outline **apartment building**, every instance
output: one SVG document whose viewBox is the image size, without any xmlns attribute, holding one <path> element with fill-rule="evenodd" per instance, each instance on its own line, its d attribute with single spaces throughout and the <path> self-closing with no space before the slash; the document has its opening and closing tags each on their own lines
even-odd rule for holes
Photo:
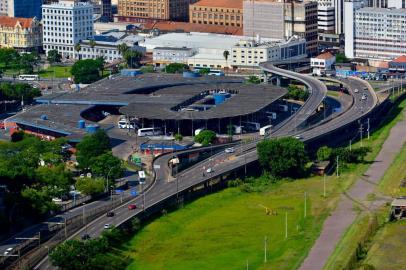
<svg viewBox="0 0 406 270">
<path fill-rule="evenodd" d="M 384 8 L 375 8 L 368 7 L 358 9 L 354 12 L 353 23 L 353 27 L 348 27 L 348 38 L 346 34 L 345 52 L 347 57 L 352 58 L 360 58 L 382 60 L 391 60 L 402 55 L 406 55 L 406 9 Z"/>
<path fill-rule="evenodd" d="M 198 0 L 118 0 L 118 14 L 115 18 L 119 21 L 134 22 L 152 22 L 158 20 L 189 21 L 189 4 L 195 3 Z"/>
<path fill-rule="evenodd" d="M 50 50 L 56 49 L 64 58 L 78 58 L 78 52 L 75 51 L 75 44 L 79 43 L 81 40 L 90 39 L 93 37 L 93 8 L 92 4 L 80 2 L 63 0 L 58 3 L 53 3 L 42 6 L 43 20 L 43 46 L 46 53 Z"/>
<path fill-rule="evenodd" d="M 243 5 L 243 21 L 244 35 L 249 36 L 256 36 L 280 39 L 287 39 L 295 35 L 306 39 L 306 47 L 307 53 L 311 55 L 317 53 L 318 45 L 317 2 L 307 1 L 298 1 L 294 0 L 290 1 L 273 0 L 275 1 L 263 0 L 254 1 L 248 0 L 244 0 Z"/>
<path fill-rule="evenodd" d="M 202 0 L 190 5 L 189 10 L 189 22 L 192 23 L 203 24 L 218 25 L 231 26 L 242 27 L 243 23 L 243 0 Z"/>
<path fill-rule="evenodd" d="M 0 47 L 14 48 L 20 51 L 37 51 L 41 48 L 42 44 L 42 28 L 38 19 L 34 18 L 19 18 L 3 16 L 0 16 Z"/>
</svg>

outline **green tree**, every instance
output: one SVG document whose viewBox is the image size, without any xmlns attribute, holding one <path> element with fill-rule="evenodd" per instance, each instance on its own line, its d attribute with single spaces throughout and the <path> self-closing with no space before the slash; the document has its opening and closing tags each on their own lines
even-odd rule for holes
<svg viewBox="0 0 406 270">
<path fill-rule="evenodd" d="M 52 65 L 56 63 L 60 63 L 62 59 L 62 55 L 56 50 L 54 49 L 49 51 L 48 50 L 48 54 L 47 58 L 48 62 Z"/>
<path fill-rule="evenodd" d="M 119 52 L 122 57 L 123 59 L 125 54 L 129 49 L 129 48 L 127 44 L 126 43 L 122 43 L 118 45 L 117 48 Z"/>
<path fill-rule="evenodd" d="M 338 53 L 335 55 L 336 59 L 336 63 L 345 63 L 349 62 L 349 59 L 345 56 L 346 55 L 342 53 Z"/>
<path fill-rule="evenodd" d="M 184 71 L 189 70 L 189 68 L 186 64 L 178 63 L 171 63 L 165 67 L 165 72 L 168 73 L 174 74 L 175 73 L 182 73 Z"/>
<path fill-rule="evenodd" d="M 89 178 L 85 177 L 83 178 L 79 178 L 76 182 L 75 186 L 77 190 L 86 195 L 94 195 L 99 194 L 105 191 L 105 180 L 101 178 Z"/>
<path fill-rule="evenodd" d="M 226 61 L 226 68 L 224 68 L 228 70 L 228 60 L 230 53 L 228 50 L 226 50 L 223 52 L 223 56 Z"/>
<path fill-rule="evenodd" d="M 76 157 L 79 164 L 80 168 L 89 168 L 92 162 L 92 159 L 107 152 L 111 150 L 109 137 L 107 135 L 103 130 L 99 130 L 93 134 L 85 136 L 81 142 L 77 144 L 77 150 Z"/>
<path fill-rule="evenodd" d="M 232 137 L 234 134 L 234 126 L 232 124 L 228 124 L 230 125 L 227 125 L 227 133 L 230 138 L 232 138 Z"/>
<path fill-rule="evenodd" d="M 305 170 L 305 166 L 308 160 L 303 142 L 291 137 L 287 137 L 285 138 L 266 140 L 261 141 L 257 146 L 257 150 L 259 159 L 259 162 L 264 169 L 270 172 L 273 176 L 280 177 L 295 177 L 302 176 Z"/>
<path fill-rule="evenodd" d="M 74 50 L 76 51 L 78 55 L 78 59 L 81 60 L 81 54 L 79 52 L 81 51 L 81 47 L 80 43 L 76 43 L 74 46 Z"/>
<path fill-rule="evenodd" d="M 216 137 L 216 133 L 214 131 L 208 130 L 203 130 L 196 136 L 195 137 L 195 141 L 203 145 L 204 146 L 210 145 L 211 144 L 215 141 Z"/>
<path fill-rule="evenodd" d="M 182 141 L 183 140 L 183 136 L 181 134 L 177 133 L 176 135 L 175 133 L 174 139 L 175 137 L 175 141 Z"/>
<path fill-rule="evenodd" d="M 292 84 L 288 86 L 288 92 L 286 96 L 286 98 L 290 99 L 303 101 L 307 100 L 308 96 L 309 96 L 309 92 L 304 90 L 296 85 L 292 85 Z"/>
<path fill-rule="evenodd" d="M 9 67 L 11 63 L 15 62 L 15 59 L 19 58 L 19 54 L 18 53 L 15 49 L 11 48 L 0 48 L 0 63 L 2 63 L 6 66 L 4 67 L 7 68 Z"/>
<path fill-rule="evenodd" d="M 140 69 L 141 72 L 144 73 L 154 73 L 155 71 L 155 69 L 153 65 L 144 65 L 146 66 L 142 66 Z"/>
<path fill-rule="evenodd" d="M 246 82 L 250 84 L 260 84 L 261 82 L 260 78 L 257 76 L 251 75 Z"/>
<path fill-rule="evenodd" d="M 26 187 L 21 192 L 22 198 L 24 198 L 29 206 L 34 210 L 41 215 L 44 215 L 48 213 L 52 210 L 54 211 L 58 209 L 58 208 L 52 201 L 52 191 L 47 187 L 43 187 L 40 189 L 38 189 Z"/>
<path fill-rule="evenodd" d="M 61 164 L 57 166 L 46 166 L 40 167 L 36 169 L 36 176 L 38 180 L 42 185 L 50 187 L 53 196 L 59 196 L 67 193 L 70 187 L 73 183 L 73 179 L 71 173 L 65 170 L 64 165 L 65 164 Z"/>
<path fill-rule="evenodd" d="M 143 55 L 142 53 L 136 50 L 132 50 L 130 49 L 124 53 L 124 58 L 126 62 L 128 67 L 133 68 L 139 67 L 141 59 Z"/>
<path fill-rule="evenodd" d="M 91 163 L 90 168 L 93 174 L 99 176 L 106 178 L 112 179 L 116 179 L 122 177 L 124 170 L 124 168 L 121 160 L 117 157 L 113 156 L 111 152 L 107 152 L 93 158 Z"/>
<path fill-rule="evenodd" d="M 317 152 L 317 160 L 322 161 L 324 161 L 329 160 L 332 153 L 332 149 L 326 146 L 323 146 L 319 148 Z"/>
<path fill-rule="evenodd" d="M 100 79 L 101 78 L 100 73 L 103 67 L 103 65 L 100 60 L 84 59 L 86 60 L 79 60 L 72 66 L 71 73 L 74 77 L 75 83 L 83 83 L 87 84 L 92 83 Z"/>
</svg>

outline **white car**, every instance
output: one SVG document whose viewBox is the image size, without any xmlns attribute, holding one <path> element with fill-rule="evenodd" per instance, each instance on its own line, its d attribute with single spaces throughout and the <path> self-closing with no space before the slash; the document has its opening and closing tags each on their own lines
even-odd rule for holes
<svg viewBox="0 0 406 270">
<path fill-rule="evenodd" d="M 235 151 L 236 150 L 232 147 L 228 148 L 225 149 L 225 153 L 234 153 Z"/>
<path fill-rule="evenodd" d="M 208 173 L 212 173 L 214 171 L 213 168 L 209 168 L 205 171 Z"/>
<path fill-rule="evenodd" d="M 357 93 L 360 91 L 358 89 L 354 89 L 354 92 Z"/>
<path fill-rule="evenodd" d="M 364 100 L 367 98 L 365 94 L 363 95 L 362 95 L 361 99 Z"/>
<path fill-rule="evenodd" d="M 294 138 L 299 140 L 303 138 L 301 135 L 295 135 Z"/>
<path fill-rule="evenodd" d="M 111 225 L 109 224 L 105 224 L 104 227 L 104 229 L 110 229 L 111 227 Z"/>
<path fill-rule="evenodd" d="M 12 252 L 13 248 L 11 247 L 9 248 L 8 248 L 4 251 L 4 255 L 8 255 Z"/>
</svg>

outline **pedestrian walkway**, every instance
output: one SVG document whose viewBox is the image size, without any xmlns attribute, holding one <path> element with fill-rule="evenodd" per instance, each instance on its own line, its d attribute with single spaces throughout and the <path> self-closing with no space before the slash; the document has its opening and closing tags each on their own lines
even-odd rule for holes
<svg viewBox="0 0 406 270">
<path fill-rule="evenodd" d="M 368 194 L 373 193 L 376 186 L 399 152 L 406 141 L 406 120 L 401 120 L 392 128 L 388 137 L 381 149 L 374 162 L 362 176 L 347 193 L 347 196 L 342 195 L 338 206 L 326 220 L 323 226 L 322 232 L 299 269 L 302 270 L 317 270 L 322 269 L 338 243 L 347 228 L 354 222 L 357 215 L 353 208 L 354 200 L 361 202 L 366 202 Z M 406 119 L 406 110 L 402 114 Z"/>
</svg>

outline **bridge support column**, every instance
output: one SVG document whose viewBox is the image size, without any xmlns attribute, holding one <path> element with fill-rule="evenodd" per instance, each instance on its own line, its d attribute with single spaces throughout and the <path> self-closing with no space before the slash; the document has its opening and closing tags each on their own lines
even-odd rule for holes
<svg viewBox="0 0 406 270">
<path fill-rule="evenodd" d="M 276 77 L 277 81 L 277 86 L 279 86 L 280 87 L 282 83 L 282 78 L 279 76 Z"/>
<path fill-rule="evenodd" d="M 264 78 L 264 84 L 268 84 L 269 74 L 269 73 L 265 71 L 263 72 Z"/>
</svg>

